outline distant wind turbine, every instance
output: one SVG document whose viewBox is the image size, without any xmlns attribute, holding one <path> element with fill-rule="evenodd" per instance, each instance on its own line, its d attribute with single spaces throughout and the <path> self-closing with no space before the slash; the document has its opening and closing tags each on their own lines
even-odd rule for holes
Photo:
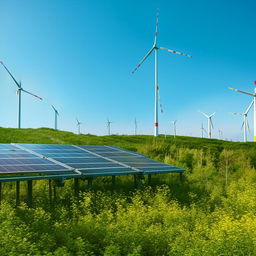
<svg viewBox="0 0 256 256">
<path fill-rule="evenodd" d="M 198 111 L 200 113 L 205 116 L 208 120 L 208 138 L 211 138 L 212 134 L 211 130 L 214 128 L 213 125 L 212 121 L 212 117 L 214 116 L 216 112 L 215 112 L 210 115 L 205 114 L 204 112 Z"/>
<path fill-rule="evenodd" d="M 76 119 L 77 123 L 78 130 L 78 134 L 80 134 L 80 127 L 82 123 L 78 121 L 80 120 Z"/>
<path fill-rule="evenodd" d="M 254 81 L 254 93 L 250 93 L 236 89 L 232 88 L 228 88 L 234 91 L 249 95 L 255 97 L 253 98 L 254 110 L 254 141 L 256 141 L 256 81 Z"/>
<path fill-rule="evenodd" d="M 154 118 L 154 136 L 158 136 L 158 112 L 159 102 L 158 104 L 159 98 L 159 94 L 158 75 L 158 49 L 163 50 L 180 55 L 182 55 L 187 57 L 191 57 L 193 56 L 189 55 L 175 51 L 176 50 L 171 50 L 163 47 L 159 47 L 157 44 L 158 30 L 158 21 L 159 13 L 157 10 L 156 21 L 156 29 L 153 46 L 152 47 L 148 52 L 142 59 L 141 61 L 137 66 L 132 72 L 133 73 L 135 73 L 142 64 L 154 50 L 155 52 L 155 99 Z"/>
<path fill-rule="evenodd" d="M 220 141 L 222 139 L 223 135 L 223 134 L 222 130 L 218 129 L 219 139 Z"/>
<path fill-rule="evenodd" d="M 201 125 L 200 131 L 201 129 L 201 137 L 204 138 L 204 133 L 206 133 L 207 135 L 207 133 L 203 126 L 203 122 Z"/>
<path fill-rule="evenodd" d="M 109 136 L 111 134 L 110 127 L 111 129 L 111 124 L 112 122 L 108 120 L 110 119 L 107 119 L 107 123 L 108 133 Z"/>
<path fill-rule="evenodd" d="M 174 139 L 176 136 L 176 124 L 177 120 L 173 121 L 172 122 L 174 129 Z"/>
<path fill-rule="evenodd" d="M 135 135 L 137 135 L 137 126 L 138 128 L 136 117 L 135 119 L 135 123 L 134 121 L 135 129 Z"/>
<path fill-rule="evenodd" d="M 11 77 L 17 86 L 18 87 L 17 91 L 18 97 L 18 128 L 21 128 L 21 92 L 24 92 L 33 96 L 41 100 L 42 100 L 42 98 L 23 89 L 21 85 L 21 81 L 19 84 L 17 81 L 8 69 L 1 60 L 0 63 L 5 69 Z"/>
<path fill-rule="evenodd" d="M 247 129 L 250 134 L 250 130 L 248 121 L 247 117 L 248 113 L 249 112 L 251 108 L 254 103 L 254 100 L 253 100 L 248 107 L 244 113 L 230 113 L 234 115 L 239 115 L 243 116 L 243 121 L 241 129 L 243 129 L 244 135 L 244 142 L 247 142 Z"/>
<path fill-rule="evenodd" d="M 55 125 L 55 130 L 57 130 L 57 117 L 59 114 L 55 107 L 52 105 L 51 105 L 54 111 L 55 115 L 55 123 L 54 127 Z"/>
</svg>

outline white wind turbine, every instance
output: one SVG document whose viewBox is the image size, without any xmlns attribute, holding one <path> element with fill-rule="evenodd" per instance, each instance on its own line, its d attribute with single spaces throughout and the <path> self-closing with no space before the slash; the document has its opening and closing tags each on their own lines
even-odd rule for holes
<svg viewBox="0 0 256 256">
<path fill-rule="evenodd" d="M 11 77 L 17 86 L 18 87 L 17 91 L 18 97 L 18 128 L 21 128 L 21 92 L 24 92 L 33 96 L 41 100 L 42 100 L 42 98 L 23 89 L 21 85 L 21 81 L 19 84 L 17 81 L 8 69 L 1 60 L 0 63 L 5 69 Z"/>
<path fill-rule="evenodd" d="M 112 122 L 108 120 L 110 119 L 107 119 L 107 123 L 108 133 L 109 136 L 111 134 L 110 127 L 111 129 L 111 124 Z"/>
<path fill-rule="evenodd" d="M 137 126 L 138 128 L 136 117 L 135 119 L 135 123 L 134 121 L 135 129 L 135 135 L 137 135 Z"/>
<path fill-rule="evenodd" d="M 198 111 L 200 113 L 205 116 L 208 120 L 208 138 L 211 138 L 212 132 L 211 132 L 214 127 L 213 128 L 212 118 L 215 114 L 217 112 L 215 112 L 210 115 L 205 114 L 204 112 Z"/>
<path fill-rule="evenodd" d="M 219 139 L 220 141 L 222 139 L 223 135 L 223 134 L 222 130 L 218 129 Z"/>
<path fill-rule="evenodd" d="M 244 113 L 230 113 L 235 115 L 239 115 L 243 116 L 243 121 L 241 129 L 242 128 L 244 132 L 244 142 L 247 142 L 247 129 L 250 134 L 250 130 L 248 121 L 247 116 L 254 102 L 254 100 L 253 100 L 248 107 Z"/>
<path fill-rule="evenodd" d="M 176 136 L 176 124 L 177 120 L 173 121 L 172 122 L 174 129 L 174 139 Z"/>
<path fill-rule="evenodd" d="M 201 129 L 201 137 L 204 138 L 204 133 L 206 133 L 207 135 L 207 133 L 203 126 L 203 122 L 201 125 L 200 131 Z"/>
<path fill-rule="evenodd" d="M 189 55 L 175 51 L 176 50 L 171 50 L 163 47 L 159 47 L 157 44 L 158 28 L 158 20 L 159 14 L 157 11 L 156 20 L 156 29 L 153 46 L 152 47 L 148 52 L 142 59 L 141 61 L 133 71 L 132 73 L 134 73 L 142 64 L 154 50 L 155 52 L 155 96 L 154 119 L 154 136 L 158 136 L 158 107 L 159 103 L 158 102 L 159 98 L 159 94 L 158 75 L 158 49 L 163 50 L 180 55 L 182 55 L 187 57 L 191 57 L 193 56 Z"/>
<path fill-rule="evenodd" d="M 254 119 L 254 141 L 256 141 L 256 81 L 254 81 L 254 93 L 250 93 L 236 89 L 232 88 L 228 88 L 237 92 L 238 92 L 249 95 L 255 97 L 253 98 L 254 110 L 254 115 L 253 113 Z"/>
<path fill-rule="evenodd" d="M 55 123 L 54 127 L 55 125 L 55 130 L 57 130 L 57 117 L 59 114 L 55 107 L 52 105 L 51 105 L 54 111 L 55 115 Z"/>
<path fill-rule="evenodd" d="M 78 130 L 78 134 L 80 134 L 80 127 L 82 123 L 78 121 L 80 120 L 76 119 L 77 123 Z"/>
</svg>

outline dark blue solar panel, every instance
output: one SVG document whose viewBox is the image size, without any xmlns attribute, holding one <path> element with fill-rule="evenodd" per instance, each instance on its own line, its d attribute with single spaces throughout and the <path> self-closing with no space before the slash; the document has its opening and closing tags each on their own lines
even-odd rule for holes
<svg viewBox="0 0 256 256">
<path fill-rule="evenodd" d="M 65 164 L 80 171 L 85 175 L 91 175 L 95 176 L 106 175 L 116 175 L 140 173 L 148 174 L 153 173 L 176 172 L 180 172 L 184 171 L 183 169 L 152 160 L 141 154 L 123 149 L 113 146 L 84 145 L 76 147 L 71 145 L 42 145 L 21 144 L 22 146 L 42 155 L 46 157 L 49 157 L 57 161 Z"/>
<path fill-rule="evenodd" d="M 34 172 L 32 173 L 38 172 L 40 173 L 48 171 L 52 171 L 57 172 L 58 170 L 63 171 L 67 170 L 67 169 L 61 166 L 57 165 L 12 165 L 7 166 L 3 165 L 5 166 L 0 166 L 0 173 L 29 173 Z"/>
<path fill-rule="evenodd" d="M 117 164 L 109 162 L 107 163 L 93 163 L 89 164 L 85 163 L 79 163 L 73 164 L 75 163 L 67 164 L 72 167 L 80 170 L 81 169 L 100 168 L 99 167 L 103 169 L 107 167 L 120 167 L 120 164 Z"/>
<path fill-rule="evenodd" d="M 58 172 L 64 173 L 70 173 L 75 174 L 74 172 L 69 170 L 69 168 L 64 167 L 51 161 L 47 159 L 41 158 L 38 156 L 21 149 L 13 145 L 0 144 L 0 174 L 4 174 L 33 173 L 45 173 L 50 171 L 51 173 L 58 174 Z"/>
<path fill-rule="evenodd" d="M 61 150 L 66 149 L 73 149 L 75 148 L 71 145 L 52 144 L 18 144 L 21 146 L 28 149 L 35 151 L 35 150 L 46 149 L 57 149 Z"/>
</svg>

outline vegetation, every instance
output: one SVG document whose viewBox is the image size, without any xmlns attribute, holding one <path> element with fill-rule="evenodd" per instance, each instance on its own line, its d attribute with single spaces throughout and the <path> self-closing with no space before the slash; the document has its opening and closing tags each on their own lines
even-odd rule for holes
<svg viewBox="0 0 256 256">
<path fill-rule="evenodd" d="M 145 154 L 151 157 L 186 169 L 185 177 L 182 183 L 178 180 L 178 175 L 174 174 L 157 175 L 152 177 L 152 185 L 148 187 L 146 179 L 141 189 L 134 189 L 132 176 L 118 177 L 115 188 L 111 187 L 111 178 L 97 178 L 93 189 L 87 190 L 85 181 L 80 182 L 81 191 L 78 200 L 73 197 L 73 180 L 67 180 L 64 187 L 57 188 L 57 197 L 52 207 L 48 202 L 47 181 L 36 181 L 34 188 L 34 208 L 28 208 L 24 202 L 18 207 L 14 208 L 14 184 L 8 183 L 4 184 L 4 193 L 0 208 L 0 255 L 47 255 L 51 256 L 78 255 L 130 256 L 187 255 L 256 255 L 256 145 L 252 143 L 241 143 L 185 137 L 160 136 L 158 139 L 151 136 L 119 136 L 115 135 L 111 136 L 76 135 L 68 132 L 62 132 L 44 128 L 40 129 L 12 129 L 0 128 L 0 143 L 7 143 L 15 142 L 26 143 L 97 144 L 116 145 Z M 25 195 L 25 184 L 22 190 L 23 200 Z"/>
</svg>

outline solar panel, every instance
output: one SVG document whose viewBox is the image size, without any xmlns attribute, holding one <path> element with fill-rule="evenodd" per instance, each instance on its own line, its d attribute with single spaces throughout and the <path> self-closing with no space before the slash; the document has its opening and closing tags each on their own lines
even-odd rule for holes
<svg viewBox="0 0 256 256">
<path fill-rule="evenodd" d="M 95 176 L 124 175 L 138 173 L 141 171 L 137 171 L 133 168 L 109 159 L 107 159 L 103 156 L 101 152 L 107 152 L 111 151 L 111 150 L 102 146 L 85 146 L 96 151 L 94 152 L 92 151 L 87 152 L 82 148 L 77 147 L 79 146 L 65 145 L 46 145 L 18 144 L 21 146 L 45 157 L 49 157 L 54 160 L 64 164 L 70 167 L 74 168 L 86 176 Z"/>
<path fill-rule="evenodd" d="M 60 173 L 71 174 L 75 174 L 73 171 L 61 165 L 55 163 L 47 159 L 41 158 L 38 156 L 26 151 L 19 148 L 14 145 L 6 144 L 0 144 L 0 174 L 13 174 L 32 173 L 36 173 L 40 174 L 47 173 L 56 174 Z"/>
<path fill-rule="evenodd" d="M 101 155 L 110 159 L 126 165 L 139 170 L 144 174 L 166 173 L 177 172 L 182 172 L 185 170 L 184 169 L 172 166 L 172 165 L 167 164 L 153 160 L 148 158 L 144 155 L 126 150 L 115 146 L 103 146 L 104 148 L 105 149 L 101 151 L 101 153 L 97 147 L 91 148 L 89 147 L 91 146 L 78 146 L 80 147 L 89 150 L 93 152 L 97 152 Z"/>
</svg>

